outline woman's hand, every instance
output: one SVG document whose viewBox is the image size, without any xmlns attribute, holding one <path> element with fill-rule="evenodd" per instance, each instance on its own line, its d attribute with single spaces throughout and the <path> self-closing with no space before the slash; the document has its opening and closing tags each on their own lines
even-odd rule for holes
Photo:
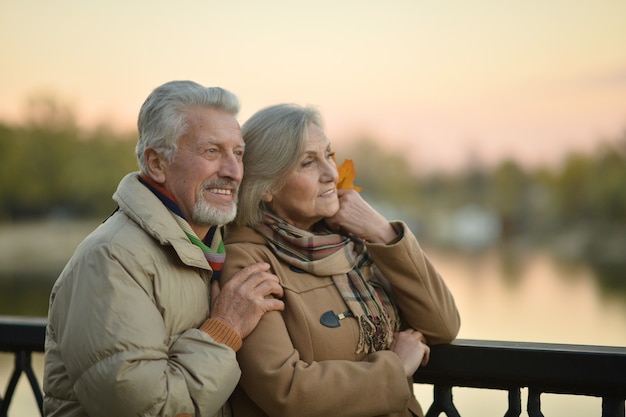
<svg viewBox="0 0 626 417">
<path fill-rule="evenodd" d="M 408 329 L 394 334 L 394 341 L 389 349 L 398 355 L 406 373 L 407 378 L 412 376 L 420 366 L 424 366 L 428 363 L 430 352 L 430 348 L 426 344 L 426 340 L 422 333 L 412 329 Z"/>
<path fill-rule="evenodd" d="M 374 209 L 363 199 L 359 193 L 353 190 L 347 190 L 337 189 L 340 204 L 340 208 L 334 216 L 326 219 L 326 222 L 331 229 L 351 233 L 360 238 L 372 243 L 388 243 L 398 235 L 387 219 Z"/>
</svg>

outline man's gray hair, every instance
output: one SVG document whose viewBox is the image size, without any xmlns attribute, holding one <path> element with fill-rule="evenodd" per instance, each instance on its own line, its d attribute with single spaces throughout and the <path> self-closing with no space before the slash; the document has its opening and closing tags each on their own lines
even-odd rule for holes
<svg viewBox="0 0 626 417">
<path fill-rule="evenodd" d="M 187 129 L 187 112 L 190 108 L 197 107 L 215 108 L 227 111 L 236 116 L 240 108 L 239 99 L 231 92 L 219 87 L 205 87 L 193 81 L 177 81 L 166 83 L 154 89 L 142 105 L 138 119 L 138 141 L 136 147 L 136 154 L 140 169 L 144 174 L 148 173 L 144 158 L 144 153 L 147 148 L 152 148 L 164 156 L 167 161 L 171 161 L 176 151 L 178 142 L 181 136 L 185 134 Z"/>
</svg>

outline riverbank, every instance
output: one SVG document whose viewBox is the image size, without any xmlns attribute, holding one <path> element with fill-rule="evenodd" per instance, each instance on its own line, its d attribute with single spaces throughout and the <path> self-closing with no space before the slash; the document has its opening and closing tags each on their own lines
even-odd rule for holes
<svg viewBox="0 0 626 417">
<path fill-rule="evenodd" d="M 25 275 L 31 275 L 50 274 L 50 271 L 60 271 L 84 237 L 92 231 L 99 224 L 100 220 L 62 220 L 56 219 L 27 222 L 0 224 L 0 279 L 5 279 L 16 274 Z"/>
</svg>

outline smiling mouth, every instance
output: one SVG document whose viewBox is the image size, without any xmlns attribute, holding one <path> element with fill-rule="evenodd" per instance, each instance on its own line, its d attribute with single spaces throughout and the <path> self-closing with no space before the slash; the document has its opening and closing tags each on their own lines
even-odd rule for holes
<svg viewBox="0 0 626 417">
<path fill-rule="evenodd" d="M 320 196 L 324 197 L 325 196 L 332 194 L 335 192 L 335 189 L 331 189 L 329 190 L 328 190 L 320 194 Z"/>
<path fill-rule="evenodd" d="M 203 185 L 202 192 L 215 197 L 212 198 L 221 199 L 236 199 L 237 197 L 239 187 L 237 182 L 231 180 L 221 179 L 210 181 L 206 181 Z"/>
<path fill-rule="evenodd" d="M 212 188 L 207 190 L 208 191 L 211 193 L 217 194 L 228 195 L 232 195 L 232 190 L 228 189 L 218 189 Z"/>
</svg>

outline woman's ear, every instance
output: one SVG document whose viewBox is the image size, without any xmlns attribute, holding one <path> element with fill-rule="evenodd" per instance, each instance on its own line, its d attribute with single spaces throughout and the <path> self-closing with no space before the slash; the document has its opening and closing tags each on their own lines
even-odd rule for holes
<svg viewBox="0 0 626 417">
<path fill-rule="evenodd" d="M 152 148 L 147 148 L 144 152 L 144 157 L 149 177 L 156 182 L 160 184 L 164 183 L 166 179 L 166 162 L 161 154 Z"/>
<path fill-rule="evenodd" d="M 271 192 L 268 192 L 264 193 L 262 198 L 263 202 L 267 203 L 271 203 L 272 199 L 273 201 L 273 196 Z"/>
</svg>

